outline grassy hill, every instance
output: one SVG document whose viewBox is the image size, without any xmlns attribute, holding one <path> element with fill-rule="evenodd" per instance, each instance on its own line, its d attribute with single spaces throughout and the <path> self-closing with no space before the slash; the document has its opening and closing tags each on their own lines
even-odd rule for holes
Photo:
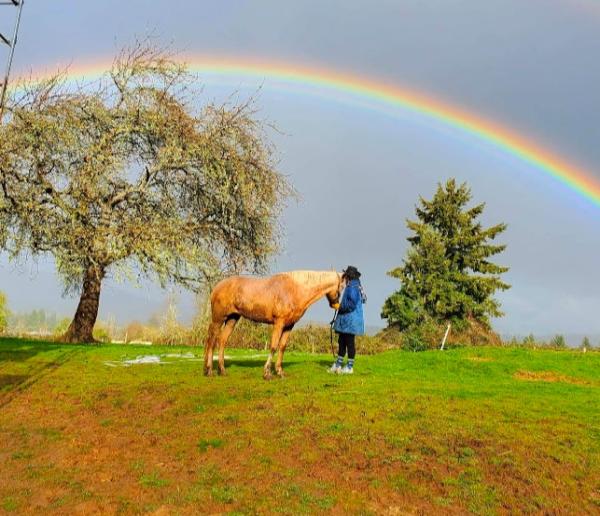
<svg viewBox="0 0 600 516">
<path fill-rule="evenodd" d="M 331 376 L 324 371 L 331 361 L 327 355 L 286 353 L 285 380 L 262 381 L 263 353 L 228 350 L 228 376 L 206 378 L 200 373 L 202 349 L 146 346 L 78 346 L 0 339 L 0 512 L 29 513 L 137 513 L 157 510 L 159 514 L 280 512 L 293 514 L 329 511 L 339 513 L 473 513 L 540 512 L 590 513 L 600 511 L 600 353 L 502 348 L 466 348 L 418 353 L 396 351 L 358 358 L 354 376 Z M 127 360 L 149 355 L 140 362 L 127 364 Z"/>
</svg>

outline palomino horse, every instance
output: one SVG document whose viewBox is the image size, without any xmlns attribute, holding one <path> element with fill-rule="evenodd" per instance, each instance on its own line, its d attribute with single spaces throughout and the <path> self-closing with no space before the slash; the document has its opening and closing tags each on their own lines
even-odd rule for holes
<svg viewBox="0 0 600 516">
<path fill-rule="evenodd" d="M 270 354 L 264 366 L 264 379 L 270 379 L 272 363 L 275 352 L 279 351 L 275 370 L 279 376 L 283 376 L 282 361 L 289 335 L 295 325 L 312 303 L 325 296 L 332 308 L 339 301 L 343 285 L 342 274 L 335 271 L 294 271 L 263 278 L 235 276 L 223 280 L 216 285 L 211 294 L 212 321 L 209 327 L 204 357 L 204 375 L 212 375 L 213 351 L 218 341 L 219 348 L 219 374 L 225 374 L 224 349 L 227 341 L 240 317 L 254 321 L 273 325 L 270 347 Z"/>
</svg>

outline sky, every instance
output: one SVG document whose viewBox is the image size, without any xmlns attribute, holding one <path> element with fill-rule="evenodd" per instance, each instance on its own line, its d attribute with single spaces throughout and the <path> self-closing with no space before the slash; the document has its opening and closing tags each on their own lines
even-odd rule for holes
<svg viewBox="0 0 600 516">
<path fill-rule="evenodd" d="M 184 54 L 249 60 L 275 61 L 291 66 L 315 67 L 410 89 L 503 125 L 600 179 L 600 2 L 593 0 L 401 0 L 209 1 L 115 1 L 91 2 L 27 0 L 14 61 L 15 75 L 107 60 L 136 37 L 150 35 Z M 504 278 L 513 288 L 498 295 L 506 315 L 492 323 L 502 334 L 600 333 L 600 293 L 598 275 L 600 208 L 533 166 L 493 146 L 432 119 L 387 106 L 366 106 L 337 94 L 313 89 L 281 89 L 271 77 L 227 77 L 205 76 L 203 100 L 220 102 L 234 92 L 239 100 L 254 96 L 260 117 L 275 124 L 280 131 L 270 134 L 279 160 L 279 170 L 288 176 L 302 198 L 288 205 L 282 220 L 285 231 L 283 252 L 273 259 L 271 271 L 359 267 L 369 299 L 365 309 L 367 325 L 381 326 L 380 311 L 384 299 L 400 285 L 385 273 L 401 263 L 407 249 L 406 218 L 412 218 L 419 196 L 432 197 L 437 183 L 453 176 L 470 184 L 475 202 L 485 202 L 484 224 L 507 223 L 509 227 L 501 239 L 508 248 L 496 261 L 511 268 Z M 13 264 L 0 257 L 0 285 L 15 312 L 41 308 L 71 315 L 78 300 L 64 297 L 50 258 Z M 108 280 L 101 296 L 100 317 L 143 321 L 164 307 L 167 293 L 151 283 L 135 285 Z M 195 311 L 194 296 L 176 291 L 182 320 L 189 320 Z M 309 320 L 328 321 L 332 315 L 325 301 L 319 301 L 304 317 Z M 0 7 L 0 31 L 7 31 L 13 14 L 10 7 Z"/>
</svg>

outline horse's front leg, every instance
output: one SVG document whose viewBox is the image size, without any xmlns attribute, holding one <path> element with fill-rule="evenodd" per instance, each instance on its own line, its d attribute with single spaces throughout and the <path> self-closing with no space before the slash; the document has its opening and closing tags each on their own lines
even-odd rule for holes
<svg viewBox="0 0 600 516">
<path fill-rule="evenodd" d="M 279 346 L 278 357 L 276 365 L 276 371 L 279 377 L 282 378 L 284 377 L 282 366 L 283 358 L 287 343 L 291 332 L 293 328 L 292 324 L 291 326 L 284 328 L 280 339 Z"/>
<path fill-rule="evenodd" d="M 263 378 L 267 380 L 271 378 L 272 374 L 271 370 L 273 357 L 277 349 L 282 335 L 283 329 L 283 323 L 275 322 L 271 338 L 270 353 L 264 367 L 264 371 Z"/>
</svg>

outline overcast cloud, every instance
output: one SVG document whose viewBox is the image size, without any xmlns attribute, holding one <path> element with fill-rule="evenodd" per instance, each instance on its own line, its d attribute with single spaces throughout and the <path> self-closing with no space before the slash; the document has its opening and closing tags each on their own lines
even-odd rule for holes
<svg viewBox="0 0 600 516">
<path fill-rule="evenodd" d="M 88 2 L 27 0 L 14 64 L 17 70 L 54 69 L 58 63 L 83 63 L 114 54 L 119 47 L 150 31 L 183 52 L 213 55 L 246 56 L 324 67 L 397 84 L 436 97 L 503 124 L 593 173 L 600 180 L 600 6 L 594 1 L 529 0 L 302 1 L 116 1 Z M 367 324 L 377 325 L 383 299 L 398 286 L 384 273 L 400 263 L 406 250 L 405 218 L 412 216 L 419 195 L 431 196 L 438 181 L 454 176 L 471 184 L 476 202 L 486 202 L 485 223 L 507 222 L 510 226 L 503 238 L 509 248 L 497 261 L 512 268 L 506 278 L 514 287 L 500 296 L 507 316 L 494 323 L 502 333 L 600 333 L 598 278 L 600 210 L 542 172 L 501 151 L 433 121 L 397 110 L 370 110 L 326 98 L 270 88 L 268 77 L 254 82 L 242 77 L 221 85 L 207 78 L 206 98 L 223 99 L 235 88 L 243 98 L 262 86 L 257 102 L 261 116 L 273 121 L 284 134 L 272 134 L 282 166 L 303 197 L 285 211 L 285 251 L 273 262 L 273 270 L 342 267 L 352 263 L 362 269 L 369 302 L 366 308 Z M 50 261 L 16 267 L 4 258 L 0 263 L 0 284 L 15 311 L 43 307 L 67 315 L 74 309 L 75 300 L 63 298 Z M 101 298 L 101 316 L 114 315 L 118 320 L 145 319 L 164 303 L 164 293 L 154 285 L 139 287 L 109 283 Z M 323 301 L 311 310 L 306 318 L 325 321 L 331 316 Z M 193 296 L 180 294 L 182 316 L 189 318 L 193 312 Z M 0 26 L 5 27 L 9 9 L 1 7 Z"/>
</svg>

